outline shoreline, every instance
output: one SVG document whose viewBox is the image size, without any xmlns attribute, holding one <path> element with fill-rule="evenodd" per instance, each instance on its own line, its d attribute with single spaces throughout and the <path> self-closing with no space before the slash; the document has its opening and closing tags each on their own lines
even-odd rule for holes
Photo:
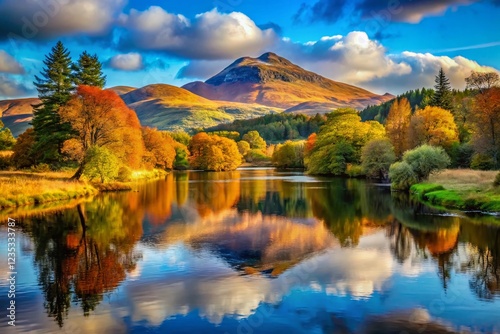
<svg viewBox="0 0 500 334">
<path fill-rule="evenodd" d="M 476 212 L 487 214 L 500 215 L 500 187 L 493 187 L 493 181 L 497 172 L 493 172 L 466 170 L 446 170 L 432 177 L 428 181 L 412 185 L 409 191 L 411 197 L 416 199 L 426 205 L 452 210 L 457 210 L 465 212 Z"/>
<path fill-rule="evenodd" d="M 33 206 L 56 202 L 60 202 L 85 198 L 98 195 L 99 193 L 129 191 L 133 190 L 132 186 L 135 181 L 144 180 L 159 179 L 167 175 L 166 171 L 154 170 L 152 171 L 143 171 L 138 173 L 138 177 L 134 178 L 127 182 L 121 182 L 97 183 L 85 181 L 76 181 L 70 179 L 72 172 L 49 172 L 41 173 L 25 171 L 0 172 L 0 193 L 2 193 L 0 200 L 0 210 L 4 210 L 12 208 L 18 208 L 26 206 Z"/>
</svg>

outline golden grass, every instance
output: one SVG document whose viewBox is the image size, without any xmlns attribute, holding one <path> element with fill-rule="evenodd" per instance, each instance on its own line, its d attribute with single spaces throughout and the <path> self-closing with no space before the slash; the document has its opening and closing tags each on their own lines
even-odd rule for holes
<svg viewBox="0 0 500 334">
<path fill-rule="evenodd" d="M 433 183 L 438 184 L 449 190 L 454 190 L 458 192 L 484 191 L 493 188 L 493 183 L 498 172 L 499 171 L 484 171 L 465 169 L 449 170 L 449 169 L 430 176 L 428 183 Z"/>
<path fill-rule="evenodd" d="M 0 208 L 36 204 L 55 201 L 67 200 L 90 195 L 95 195 L 98 191 L 92 186 L 84 182 L 73 181 L 69 179 L 71 172 L 54 172 L 40 173 L 18 172 L 0 172 L 0 193 L 2 194 L 0 198 Z"/>
</svg>

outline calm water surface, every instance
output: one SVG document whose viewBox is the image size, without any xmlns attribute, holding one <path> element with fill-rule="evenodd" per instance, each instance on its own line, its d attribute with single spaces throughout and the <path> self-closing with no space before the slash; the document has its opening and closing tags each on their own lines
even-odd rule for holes
<svg viewBox="0 0 500 334">
<path fill-rule="evenodd" d="M 466 332 L 500 333 L 500 219 L 493 217 L 465 217 L 433 212 L 420 206 L 411 206 L 407 199 L 392 197 L 387 188 L 368 184 L 363 181 L 315 178 L 292 172 L 278 172 L 271 169 L 250 169 L 226 173 L 173 173 L 164 180 L 137 185 L 134 192 L 103 195 L 90 200 L 68 203 L 63 208 L 39 207 L 34 211 L 17 210 L 0 213 L 4 225 L 8 216 L 18 219 L 17 236 L 16 328 L 6 326 L 7 287 L 6 226 L 0 226 L 0 333 L 7 333 L 271 333 L 443 333 Z"/>
</svg>

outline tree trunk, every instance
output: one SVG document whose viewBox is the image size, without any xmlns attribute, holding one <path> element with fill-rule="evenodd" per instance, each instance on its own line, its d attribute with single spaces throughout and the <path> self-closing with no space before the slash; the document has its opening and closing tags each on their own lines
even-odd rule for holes
<svg viewBox="0 0 500 334">
<path fill-rule="evenodd" d="M 84 164 L 82 162 L 79 167 L 75 173 L 71 178 L 73 180 L 80 180 L 81 177 L 83 173 L 84 168 Z"/>
</svg>

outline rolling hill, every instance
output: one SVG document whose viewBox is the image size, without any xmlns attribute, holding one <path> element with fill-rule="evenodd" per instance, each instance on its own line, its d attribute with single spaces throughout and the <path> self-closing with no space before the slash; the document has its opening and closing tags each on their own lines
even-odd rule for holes
<svg viewBox="0 0 500 334">
<path fill-rule="evenodd" d="M 135 110 L 142 124 L 146 126 L 156 127 L 162 130 L 174 130 L 211 127 L 221 123 L 225 123 L 240 119 L 245 119 L 257 117 L 275 112 L 282 112 L 281 108 L 273 108 L 255 104 L 249 104 L 215 101 L 211 101 L 182 88 L 165 84 L 153 84 L 129 92 L 121 96 L 124 101 L 131 109 Z"/>
<path fill-rule="evenodd" d="M 40 100 L 37 98 L 27 98 L 23 99 L 19 99 L 7 100 L 0 101 L 0 117 L 5 126 L 9 128 L 16 137 L 30 127 L 30 123 L 32 119 L 33 113 L 33 109 L 32 105 L 36 105 L 40 103 Z"/>
<path fill-rule="evenodd" d="M 246 103 L 254 103 L 272 107 L 284 108 L 299 113 L 304 109 L 309 113 L 317 113 L 311 110 L 320 105 L 318 111 L 323 112 L 330 111 L 335 108 L 350 106 L 361 110 L 369 105 L 379 104 L 393 98 L 391 94 L 378 95 L 361 88 L 328 79 L 312 72 L 307 71 L 285 59 L 273 53 L 266 53 L 257 58 L 244 57 L 237 60 L 218 74 L 204 82 L 195 82 L 184 85 L 183 88 L 211 100 L 219 100 Z"/>
</svg>

